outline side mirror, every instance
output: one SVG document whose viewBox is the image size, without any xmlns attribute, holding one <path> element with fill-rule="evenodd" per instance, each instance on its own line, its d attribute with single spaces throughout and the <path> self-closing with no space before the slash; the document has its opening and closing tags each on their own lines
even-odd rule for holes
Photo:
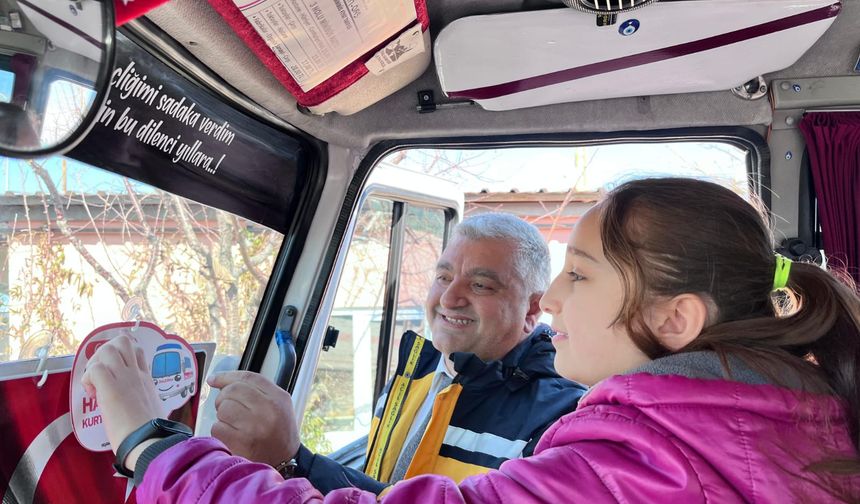
<svg viewBox="0 0 860 504">
<path fill-rule="evenodd" d="M 0 30 L 0 155 L 21 158 L 42 157 L 65 152 L 75 146 L 85 135 L 93 124 L 108 92 L 111 72 L 114 63 L 115 15 L 113 0 L 15 0 L 7 16 L 13 31 Z"/>
</svg>

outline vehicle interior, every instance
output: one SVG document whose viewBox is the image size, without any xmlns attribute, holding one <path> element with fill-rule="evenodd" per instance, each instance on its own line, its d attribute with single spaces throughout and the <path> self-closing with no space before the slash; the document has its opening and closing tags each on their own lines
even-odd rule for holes
<svg viewBox="0 0 860 504">
<path fill-rule="evenodd" d="M 217 342 L 207 370 L 244 369 L 259 372 L 291 391 L 304 436 L 320 451 L 357 467 L 363 462 L 362 444 L 350 443 L 367 431 L 374 402 L 394 367 L 399 336 L 406 329 L 426 331 L 422 304 L 428 276 L 452 226 L 467 214 L 508 210 L 536 224 L 553 247 L 562 247 L 571 225 L 612 185 L 629 178 L 664 173 L 723 179 L 746 196 L 760 198 L 773 220 L 776 248 L 791 257 L 820 261 L 828 252 L 803 124 L 814 114 L 851 114 L 860 110 L 860 2 L 828 0 L 673 0 L 617 2 L 597 0 L 432 0 L 233 3 L 225 0 L 170 0 L 116 29 L 116 60 L 105 105 L 80 143 L 63 156 L 35 161 L 5 158 L 6 194 L 0 197 L 6 267 L 1 278 L 0 381 L 68 370 L 79 342 L 100 324 L 128 318 L 128 307 L 136 301 L 143 318 L 196 343 Z M 340 63 L 323 76 L 301 75 L 314 64 L 283 55 L 271 40 L 278 30 L 261 6 L 301 4 L 311 13 L 313 5 L 339 5 L 341 15 L 379 15 L 384 34 L 367 50 L 339 53 Z M 197 434 L 206 434 L 214 419 L 213 393 L 204 385 L 198 388 Z M 54 297 L 42 299 L 21 286 L 40 281 L 21 265 L 62 275 L 61 286 L 40 287 Z M 168 262 L 165 244 L 155 253 L 140 246 L 188 237 L 185 266 Z M 132 100 L 150 107 L 126 126 Z M 95 312 L 91 304 L 104 303 L 106 314 L 75 318 L 74 310 Z M 176 137 L 193 129 L 207 137 L 195 145 Z M 16 464 L 4 460 L 0 483 L 8 483 Z M 84 166 L 118 177 L 109 183 L 86 171 Z M 75 260 L 46 261 L 59 250 Z M 9 32 L 0 30 L 0 63 Z M 288 334 L 291 348 L 285 348 L 277 332 Z M 838 258 L 850 269 L 860 267 L 850 258 Z"/>
<path fill-rule="evenodd" d="M 102 13 L 96 9 L 80 9 L 75 5 L 52 5 L 40 7 L 25 1 L 8 0 L 0 6 L 4 14 L 2 25 L 7 29 L 0 47 L 0 69 L 8 79 L 14 75 L 10 88 L 3 91 L 10 96 L 2 101 L 3 115 L 29 116 L 29 120 L 18 127 L 17 136 L 32 149 L 38 148 L 42 139 L 62 137 L 67 130 L 73 130 L 83 118 L 74 121 L 70 113 L 65 121 L 55 118 L 49 123 L 37 119 L 41 114 L 56 115 L 57 102 L 61 93 L 54 93 L 52 100 L 46 91 L 51 89 L 51 82 L 65 83 L 61 85 L 78 87 L 82 93 L 93 93 L 103 56 L 97 41 L 107 32 L 103 27 Z M 79 27 L 69 31 L 70 22 L 74 22 Z"/>
</svg>

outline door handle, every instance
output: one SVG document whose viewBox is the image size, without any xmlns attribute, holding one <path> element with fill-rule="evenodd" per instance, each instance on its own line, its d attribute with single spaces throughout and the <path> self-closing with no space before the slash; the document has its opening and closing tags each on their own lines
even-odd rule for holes
<svg viewBox="0 0 860 504">
<path fill-rule="evenodd" d="M 276 329 L 275 337 L 279 352 L 280 358 L 279 366 L 275 378 L 275 383 L 284 390 L 288 390 L 290 380 L 295 370 L 296 362 L 296 356 L 295 343 L 292 334 L 292 329 L 297 313 L 297 308 L 290 305 L 284 307 Z"/>
</svg>

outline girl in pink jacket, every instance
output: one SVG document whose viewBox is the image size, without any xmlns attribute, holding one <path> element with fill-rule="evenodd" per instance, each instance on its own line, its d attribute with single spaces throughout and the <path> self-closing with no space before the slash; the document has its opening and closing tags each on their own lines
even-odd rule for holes
<svg viewBox="0 0 860 504">
<path fill-rule="evenodd" d="M 464 480 L 459 486 L 444 477 L 428 475 L 402 481 L 384 492 L 383 503 L 666 502 L 860 502 L 860 302 L 854 290 L 813 264 L 794 263 L 774 254 L 767 224 L 755 208 L 731 191 L 714 184 L 686 179 L 649 179 L 620 185 L 578 222 L 569 239 L 564 271 L 556 277 L 540 304 L 553 319 L 556 370 L 563 376 L 593 386 L 575 412 L 561 418 L 543 435 L 532 457 L 508 461 L 498 470 Z M 284 480 L 273 468 L 233 456 L 218 441 L 208 438 L 187 439 L 181 435 L 141 442 L 124 461 L 135 474 L 138 502 L 189 502 L 374 503 L 379 496 L 356 489 L 340 489 L 323 496 L 301 477 Z M 99 349 L 83 382 L 97 396 L 114 450 L 134 430 L 159 414 L 145 364 L 124 336 Z"/>
</svg>

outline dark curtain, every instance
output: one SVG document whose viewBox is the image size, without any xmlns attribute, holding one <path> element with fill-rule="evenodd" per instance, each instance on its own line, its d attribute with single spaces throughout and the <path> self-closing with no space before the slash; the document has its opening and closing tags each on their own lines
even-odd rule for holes
<svg viewBox="0 0 860 504">
<path fill-rule="evenodd" d="M 843 265 L 856 282 L 860 285 L 860 112 L 819 112 L 806 114 L 799 126 L 806 141 L 813 181 L 817 198 L 825 253 L 834 266 Z"/>
<path fill-rule="evenodd" d="M 11 101 L 13 103 L 21 108 L 29 108 L 33 106 L 27 103 L 30 95 L 30 85 L 38 63 L 36 57 L 28 54 L 18 53 L 11 57 L 11 70 L 15 75 L 15 79 L 13 93 Z"/>
</svg>

